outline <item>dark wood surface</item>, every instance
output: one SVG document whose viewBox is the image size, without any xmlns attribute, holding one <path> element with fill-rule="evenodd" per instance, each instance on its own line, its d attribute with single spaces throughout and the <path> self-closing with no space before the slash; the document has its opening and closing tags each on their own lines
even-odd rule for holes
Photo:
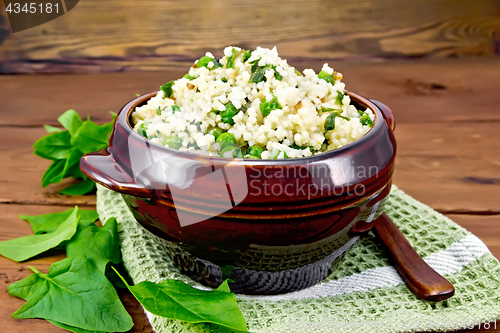
<svg viewBox="0 0 500 333">
<path fill-rule="evenodd" d="M 329 62 L 334 68 L 343 73 L 348 88 L 367 97 L 379 100 L 392 108 L 397 119 L 396 132 L 398 150 L 394 183 L 408 194 L 438 210 L 475 234 L 485 242 L 496 257 L 500 258 L 500 147 L 499 114 L 500 58 L 468 58 L 439 60 L 395 60 L 380 62 Z M 57 125 L 56 118 L 67 109 L 73 108 L 83 115 L 91 115 L 92 119 L 102 123 L 110 120 L 109 111 L 116 111 L 136 94 L 153 91 L 168 80 L 181 76 L 183 70 L 115 73 L 83 75 L 0 76 L 0 153 L 0 241 L 31 234 L 29 224 L 17 218 L 18 214 L 40 214 L 64 210 L 73 205 L 90 208 L 95 204 L 95 196 L 69 197 L 56 193 L 64 185 L 53 185 L 41 189 L 40 179 L 49 162 L 32 154 L 32 143 L 45 134 L 43 124 Z M 0 257 L 0 326 L 4 332 L 63 332 L 41 320 L 16 320 L 9 317 L 24 301 L 9 296 L 6 290 L 9 283 L 29 275 L 28 265 L 46 272 L 51 263 L 63 257 L 58 253 L 19 264 Z M 128 294 L 123 294 L 122 299 L 135 320 L 134 332 L 152 332 L 138 303 Z M 321 61 L 298 63 L 299 68 L 310 66 L 317 70 L 321 68 Z"/>
<path fill-rule="evenodd" d="M 209 1 L 189 0 L 180 1 L 84 0 L 65 15 L 39 26 L 11 34 L 4 7 L 0 5 L 0 71 L 11 73 L 30 72 L 103 72 L 183 67 L 209 50 L 220 56 L 223 46 L 232 45 L 248 48 L 277 46 L 280 54 L 291 60 L 305 59 L 309 60 L 334 58 L 345 59 L 438 57 L 472 55 L 497 55 L 500 51 L 500 3 L 496 0 L 320 0 L 289 0 L 265 1 L 213 0 Z"/>
</svg>

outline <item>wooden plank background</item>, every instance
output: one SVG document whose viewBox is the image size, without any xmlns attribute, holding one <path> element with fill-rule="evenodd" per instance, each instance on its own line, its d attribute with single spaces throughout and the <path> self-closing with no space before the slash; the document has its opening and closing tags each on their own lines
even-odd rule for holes
<svg viewBox="0 0 500 333">
<path fill-rule="evenodd" d="M 441 57 L 472 55 L 477 56 L 496 55 L 500 54 L 500 1 L 496 0 L 286 0 L 269 1 L 259 0 L 208 0 L 204 1 L 190 0 L 177 1 L 149 0 L 136 1 L 130 0 L 84 0 L 68 13 L 48 23 L 14 34 L 10 32 L 4 6 L 0 6 L 0 72 L 8 73 L 55 72 L 100 72 L 138 70 L 185 66 L 208 51 L 220 56 L 224 46 L 233 45 L 249 48 L 277 46 L 281 55 L 295 62 L 317 59 L 343 59 Z"/>
</svg>

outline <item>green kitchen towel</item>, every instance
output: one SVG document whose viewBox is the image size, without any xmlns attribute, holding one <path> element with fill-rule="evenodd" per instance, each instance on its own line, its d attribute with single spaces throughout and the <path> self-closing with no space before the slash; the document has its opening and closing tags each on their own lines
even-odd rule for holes
<svg viewBox="0 0 500 333">
<path fill-rule="evenodd" d="M 250 332 L 377 332 L 449 331 L 470 328 L 481 323 L 481 328 L 492 329 L 497 325 L 496 319 L 500 317 L 500 265 L 481 240 L 452 221 L 394 187 L 386 204 L 385 212 L 391 217 L 425 261 L 455 285 L 455 296 L 441 302 L 430 302 L 419 299 L 408 289 L 390 262 L 390 257 L 377 238 L 370 233 L 359 240 L 349 251 L 337 269 L 321 283 L 303 290 L 287 294 L 268 296 L 255 296 L 237 295 L 237 300 Z M 198 288 L 207 288 L 180 273 L 165 253 L 175 245 L 158 238 L 147 231 L 137 223 L 120 195 L 98 185 L 97 200 L 97 209 L 102 222 L 111 217 L 117 217 L 124 264 L 135 284 L 147 280 L 157 283 L 166 279 L 178 279 Z M 157 333 L 176 332 L 229 332 L 225 328 L 210 324 L 193 324 L 164 318 L 145 312 Z"/>
</svg>

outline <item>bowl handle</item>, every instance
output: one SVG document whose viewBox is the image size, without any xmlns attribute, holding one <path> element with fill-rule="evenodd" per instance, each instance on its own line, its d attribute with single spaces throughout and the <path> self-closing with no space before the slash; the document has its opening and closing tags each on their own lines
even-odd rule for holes
<svg viewBox="0 0 500 333">
<path fill-rule="evenodd" d="M 389 108 L 384 104 L 376 100 L 371 99 L 370 101 L 373 103 L 379 108 L 383 115 L 388 126 L 394 131 L 396 126 L 395 119 L 394 115 L 391 109 Z"/>
<path fill-rule="evenodd" d="M 114 191 L 122 193 L 129 194 L 140 197 L 151 197 L 155 194 L 152 189 L 146 188 L 142 185 L 136 183 L 133 177 L 130 176 L 116 161 L 113 155 L 112 155 L 107 148 L 96 152 L 85 154 L 80 161 L 80 167 L 83 173 L 96 182 Z"/>
</svg>

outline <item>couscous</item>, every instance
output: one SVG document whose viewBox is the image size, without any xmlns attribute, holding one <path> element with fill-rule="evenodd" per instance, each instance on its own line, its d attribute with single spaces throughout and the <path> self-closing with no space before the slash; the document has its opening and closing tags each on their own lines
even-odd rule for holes
<svg viewBox="0 0 500 333">
<path fill-rule="evenodd" d="M 144 105 L 136 108 L 131 117 L 135 131 L 155 143 L 183 151 L 228 157 L 271 159 L 305 157 L 342 147 L 366 134 L 374 124 L 375 117 L 371 109 L 357 110 L 344 91 L 345 85 L 342 81 L 342 75 L 325 64 L 317 75 L 312 69 L 305 69 L 302 74 L 278 56 L 277 50 L 257 47 L 255 51 L 245 50 L 235 47 L 226 47 L 222 59 L 217 59 L 210 53 L 197 60 L 184 77 L 161 86 L 159 92 Z"/>
</svg>

